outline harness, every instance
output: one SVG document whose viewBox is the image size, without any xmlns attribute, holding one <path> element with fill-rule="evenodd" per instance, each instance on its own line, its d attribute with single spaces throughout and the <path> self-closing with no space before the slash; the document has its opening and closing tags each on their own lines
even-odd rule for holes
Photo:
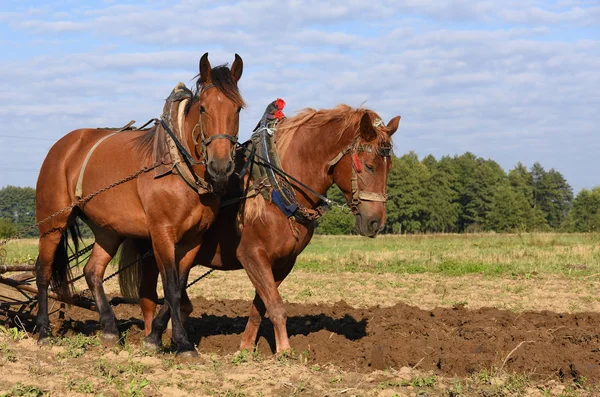
<svg viewBox="0 0 600 397">
<path fill-rule="evenodd" d="M 200 132 L 199 134 L 201 146 L 200 151 L 200 159 L 207 159 L 206 152 L 207 148 L 209 144 L 218 139 L 226 139 L 232 142 L 232 149 L 231 151 L 232 157 L 238 142 L 238 138 L 237 134 L 233 135 L 225 134 L 218 134 L 211 136 L 207 138 L 204 133 L 202 122 L 202 112 L 199 112 L 199 120 L 192 130 L 192 139 L 195 145 L 198 146 L 198 139 L 194 134 L 197 128 L 198 128 Z M 205 91 L 211 88 L 216 87 L 212 83 L 201 87 L 200 91 L 197 96 L 199 96 Z M 206 165 L 205 160 L 201 160 L 200 164 Z"/>
<path fill-rule="evenodd" d="M 237 135 L 219 134 L 207 138 L 204 133 L 202 122 L 202 112 L 200 112 L 198 122 L 192 130 L 192 140 L 197 147 L 199 143 L 194 133 L 199 126 L 200 133 L 200 161 L 195 160 L 182 142 L 184 127 L 183 129 L 185 111 L 193 97 L 193 93 L 182 83 L 178 83 L 167 99 L 160 119 L 152 119 L 137 130 L 142 129 L 154 121 L 155 134 L 154 151 L 155 162 L 149 169 L 155 169 L 155 179 L 170 173 L 176 173 L 195 191 L 199 194 L 213 193 L 212 185 L 196 173 L 192 167 L 199 165 L 206 166 L 207 150 L 208 145 L 218 139 L 226 139 L 232 142 L 232 156 L 238 141 Z M 132 127 L 133 120 L 125 126 L 97 141 L 88 152 L 85 158 L 77 181 L 75 195 L 79 200 L 83 193 L 82 188 L 84 173 L 90 158 L 99 145 L 109 138 L 123 131 L 137 129 Z M 215 85 L 208 84 L 201 87 L 198 96 Z"/>
<path fill-rule="evenodd" d="M 254 183 L 246 188 L 246 194 L 241 200 L 261 194 L 267 200 L 276 205 L 286 217 L 291 218 L 302 223 L 313 222 L 325 214 L 331 205 L 343 206 L 338 204 L 306 185 L 283 170 L 275 145 L 275 136 L 278 120 L 272 117 L 275 101 L 269 105 L 254 131 L 250 141 L 242 145 L 247 161 L 240 173 L 241 178 L 250 170 Z M 353 160 L 351 181 L 352 191 L 352 198 L 346 204 L 354 214 L 358 214 L 358 207 L 361 201 L 387 202 L 387 195 L 374 192 L 360 191 L 358 183 L 360 171 Z M 373 146 L 361 143 L 357 137 L 350 145 L 338 153 L 335 158 L 328 162 L 330 172 L 347 153 L 356 156 L 358 152 L 374 152 L 383 157 L 389 157 L 391 153 L 391 146 L 373 148 Z M 320 200 L 315 208 L 306 207 L 298 201 L 293 185 L 297 185 Z M 231 203 L 222 203 L 226 205 Z"/>
<path fill-rule="evenodd" d="M 353 158 L 352 165 L 351 190 L 352 200 L 347 203 L 353 214 L 357 214 L 359 204 L 363 201 L 382 202 L 386 203 L 389 195 L 375 192 L 363 191 L 360 190 L 358 184 L 358 174 L 362 171 L 360 163 L 357 156 L 357 152 L 364 152 L 373 153 L 374 150 L 377 155 L 385 158 L 390 157 L 392 152 L 392 146 L 381 146 L 375 148 L 371 145 L 360 143 L 357 137 L 348 147 L 338 153 L 338 155 L 328 163 L 330 170 L 346 155 L 350 153 Z"/>
<path fill-rule="evenodd" d="M 213 193 L 213 189 L 211 184 L 195 173 L 193 167 L 197 165 L 206 166 L 207 150 L 208 145 L 217 139 L 226 139 L 232 142 L 232 157 L 238 140 L 237 135 L 219 134 L 206 138 L 202 124 L 202 112 L 199 112 L 199 118 L 191 133 L 192 140 L 197 147 L 199 143 L 200 161 L 194 159 L 180 139 L 183 139 L 184 123 L 184 115 L 189 102 L 193 97 L 192 92 L 182 83 L 178 83 L 166 102 L 161 119 L 155 121 L 167 134 L 174 146 L 169 148 L 169 154 L 168 158 L 156 159 L 164 165 L 172 165 L 168 168 L 157 170 L 156 178 L 162 176 L 176 169 L 181 178 L 193 189 L 199 194 Z M 198 96 L 208 89 L 215 87 L 214 84 L 208 84 L 201 87 Z M 197 128 L 200 132 L 200 142 L 194 134 Z M 173 132 L 173 128 L 179 131 L 179 136 Z M 159 142 L 155 142 L 155 151 L 160 144 Z M 177 116 L 176 123 L 173 116 L 174 112 Z M 178 108 L 173 110 L 174 103 Z M 161 138 L 157 135 L 157 140 Z"/>
<path fill-rule="evenodd" d="M 82 164 L 76 185 L 75 194 L 75 199 L 81 199 L 83 194 L 82 188 L 83 182 L 84 173 L 91 156 L 96 149 L 102 142 L 120 132 L 133 129 L 131 128 L 135 122 L 133 119 L 128 124 L 105 136 L 96 142 L 88 152 Z"/>
</svg>

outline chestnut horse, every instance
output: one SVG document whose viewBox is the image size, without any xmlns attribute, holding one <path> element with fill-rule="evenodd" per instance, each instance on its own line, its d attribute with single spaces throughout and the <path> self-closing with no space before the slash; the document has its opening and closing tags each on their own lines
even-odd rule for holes
<svg viewBox="0 0 600 397">
<path fill-rule="evenodd" d="M 316 111 L 310 108 L 296 116 L 282 121 L 277 128 L 277 147 L 283 170 L 322 196 L 335 183 L 341 190 L 356 216 L 356 229 L 363 236 L 374 237 L 384 228 L 386 214 L 385 197 L 387 178 L 391 165 L 390 151 L 392 134 L 398 129 L 400 115 L 394 118 L 385 126 L 376 113 L 365 109 L 353 109 L 343 104 L 334 109 Z M 261 319 L 267 312 L 275 328 L 276 350 L 280 353 L 290 348 L 286 325 L 286 311 L 278 287 L 292 269 L 298 256 L 311 240 L 315 226 L 314 221 L 292 223 L 277 206 L 259 195 L 244 202 L 222 208 L 216 221 L 206 234 L 194 262 L 213 269 L 226 270 L 245 269 L 256 290 L 249 317 L 240 345 L 240 349 L 253 349 Z M 146 334 L 150 333 L 150 323 L 155 311 L 157 272 L 151 257 L 142 260 L 137 269 L 129 268 L 125 272 L 141 271 L 141 282 L 122 282 L 136 279 L 133 275 L 122 275 L 121 286 L 125 296 L 135 296 L 138 292 L 144 317 Z M 319 200 L 316 196 L 298 186 L 294 186 L 298 200 L 304 207 L 316 209 Z M 124 244 L 124 256 L 130 259 L 145 252 L 139 245 Z M 186 293 L 183 298 L 184 316 L 190 315 L 192 308 Z M 168 319 L 169 308 L 164 304 L 157 318 L 164 316 Z M 150 343 L 161 343 L 151 337 Z M 235 178 L 230 178 L 231 187 Z M 163 330 L 152 329 L 152 333 Z"/>
<path fill-rule="evenodd" d="M 36 212 L 38 221 L 58 212 L 57 216 L 40 225 L 39 255 L 37 261 L 38 312 L 37 321 L 40 342 L 51 335 L 48 316 L 48 287 L 51 282 L 56 292 L 69 297 L 71 290 L 69 264 L 67 260 L 67 237 L 70 232 L 75 241 L 79 237 L 75 222 L 77 216 L 89 225 L 95 235 L 95 243 L 91 256 L 84 269 L 85 278 L 96 303 L 105 340 L 114 341 L 119 338 L 114 313 L 107 300 L 102 283 L 106 267 L 126 237 L 152 239 L 152 246 L 164 285 L 164 295 L 173 314 L 173 340 L 180 352 L 197 353 L 188 338 L 179 315 L 183 282 L 177 268 L 193 261 L 199 249 L 203 234 L 216 218 L 220 199 L 216 194 L 203 194 L 198 190 L 194 190 L 178 175 L 170 173 L 156 180 L 153 172 L 141 172 L 136 179 L 111 188 L 83 203 L 77 200 L 142 169 L 152 169 L 154 161 L 152 151 L 153 139 L 157 129 L 125 131 L 110 136 L 114 131 L 103 129 L 80 129 L 71 132 L 57 142 L 50 150 L 42 166 L 37 183 Z M 179 128 L 181 153 L 190 155 L 188 171 L 197 178 L 206 179 L 218 184 L 226 182 L 234 168 L 233 150 L 239 129 L 239 111 L 245 105 L 237 87 L 243 68 L 242 59 L 236 54 L 232 67 L 222 66 L 211 68 L 207 54 L 203 54 L 199 64 L 200 73 L 196 85 L 197 91 L 182 117 Z M 77 183 L 82 167 L 84 170 L 82 184 Z M 83 189 L 75 195 L 76 184 Z"/>
</svg>

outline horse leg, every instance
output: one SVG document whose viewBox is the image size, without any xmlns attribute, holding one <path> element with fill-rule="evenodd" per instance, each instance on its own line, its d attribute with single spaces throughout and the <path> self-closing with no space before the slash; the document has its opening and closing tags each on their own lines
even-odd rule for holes
<svg viewBox="0 0 600 397">
<path fill-rule="evenodd" d="M 168 311 L 170 311 L 173 328 L 172 338 L 177 347 L 178 354 L 185 353 L 193 356 L 197 355 L 195 348 L 188 338 L 183 325 L 181 313 L 181 296 L 187 272 L 180 272 L 176 264 L 174 239 L 169 236 L 152 236 L 153 246 L 158 267 L 163 283 L 165 299 L 169 308 L 162 307 L 153 322 L 151 334 L 146 339 L 148 343 L 155 345 L 159 345 L 168 319 Z M 180 266 L 189 270 L 199 247 L 198 246 L 193 249 L 189 250 L 179 262 Z"/>
<path fill-rule="evenodd" d="M 144 318 L 144 332 L 145 336 L 149 336 L 152 330 L 152 323 L 156 310 L 158 296 L 157 293 L 157 285 L 159 274 L 157 264 L 153 258 L 149 258 L 144 261 L 141 272 L 140 299 L 141 310 Z M 152 346 L 154 347 L 161 347 L 160 346 Z"/>
<path fill-rule="evenodd" d="M 117 251 L 124 238 L 113 236 L 109 236 L 103 233 L 96 233 L 96 241 L 89 260 L 85 266 L 83 271 L 89 288 L 95 300 L 100 319 L 100 323 L 103 331 L 101 337 L 108 342 L 117 342 L 119 335 L 116 322 L 116 318 L 106 296 L 103 286 L 103 280 L 106 268 L 108 264 Z"/>
<path fill-rule="evenodd" d="M 240 350 L 253 350 L 255 342 L 257 337 L 260 324 L 266 312 L 266 308 L 264 303 L 258 294 L 258 292 L 255 292 L 255 296 L 251 305 L 250 312 L 247 324 L 244 331 L 240 345 Z"/>
<path fill-rule="evenodd" d="M 183 284 L 184 288 L 182 292 L 181 307 L 181 314 L 183 323 L 187 328 L 187 324 L 190 316 L 193 311 L 193 306 L 187 292 L 187 290 L 185 287 L 187 284 L 187 278 L 186 280 Z"/>
<path fill-rule="evenodd" d="M 243 334 L 240 346 L 240 350 L 252 350 L 256 342 L 260 324 L 266 312 L 266 308 L 264 303 L 256 291 L 254 299 L 251 305 L 250 312 L 247 324 Z M 295 257 L 289 264 L 273 272 L 276 286 L 277 289 L 283 281 L 289 274 L 293 267 L 295 262 Z"/>
<path fill-rule="evenodd" d="M 47 337 L 53 335 L 50 327 L 48 311 L 48 290 L 52 274 L 52 268 L 54 260 L 54 256 L 58 246 L 61 241 L 62 235 L 58 230 L 40 239 L 39 244 L 39 254 L 36 263 L 36 283 L 38 291 L 37 302 L 38 300 L 37 328 L 39 333 L 38 342 L 43 343 Z"/>
<path fill-rule="evenodd" d="M 287 334 L 286 325 L 287 317 L 286 310 L 281 297 L 277 289 L 277 285 L 272 269 L 271 264 L 266 253 L 263 249 L 256 249 L 252 254 L 240 259 L 245 269 L 259 296 L 264 303 L 270 319 L 274 326 L 276 342 L 276 352 L 281 353 L 290 349 L 289 339 Z M 260 313 L 257 306 L 258 315 Z"/>
</svg>

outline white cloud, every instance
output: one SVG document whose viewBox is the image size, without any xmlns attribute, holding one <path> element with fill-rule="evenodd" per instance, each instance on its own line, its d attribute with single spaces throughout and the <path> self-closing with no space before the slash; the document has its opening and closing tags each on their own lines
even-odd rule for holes
<svg viewBox="0 0 600 397">
<path fill-rule="evenodd" d="M 373 108 L 386 119 L 402 114 L 401 127 L 395 138 L 398 154 L 412 149 L 423 155 L 431 148 L 437 156 L 469 151 L 498 160 L 504 167 L 512 167 L 516 158 L 530 164 L 538 160 L 565 172 L 566 178 L 578 188 L 600 183 L 562 155 L 567 145 L 580 157 L 597 158 L 600 96 L 600 43 L 596 37 L 569 29 L 596 21 L 598 13 L 595 2 L 563 1 L 550 7 L 537 0 L 479 1 L 456 0 L 447 2 L 414 0 L 373 2 L 358 0 L 331 3 L 263 0 L 212 2 L 187 1 L 140 6 L 114 4 L 98 10 L 83 6 L 58 11 L 50 5 L 41 10 L 30 9 L 0 13 L 0 25 L 28 42 L 16 45 L 20 56 L 0 62 L 0 114 L 6 122 L 5 129 L 21 135 L 57 138 L 73 128 L 88 126 L 120 126 L 134 117 L 139 124 L 159 114 L 166 96 L 178 80 L 190 85 L 201 55 L 208 50 L 213 65 L 232 61 L 234 52 L 239 52 L 246 64 L 240 86 L 249 107 L 242 114 L 242 137 L 246 138 L 268 102 L 281 96 L 289 103 L 288 114 L 305 107 L 330 107 L 342 103 Z M 31 156 L 18 155 L 3 145 L 0 141 L 0 167 L 10 164 L 27 169 L 40 164 L 49 141 L 15 142 L 30 149 Z M 33 180 L 0 174 L 0 185 Z"/>
</svg>

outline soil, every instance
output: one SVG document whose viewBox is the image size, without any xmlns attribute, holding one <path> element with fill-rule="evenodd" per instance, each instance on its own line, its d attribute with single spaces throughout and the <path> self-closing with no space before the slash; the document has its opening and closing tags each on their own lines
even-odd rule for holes
<svg viewBox="0 0 600 397">
<path fill-rule="evenodd" d="M 589 312 L 569 314 L 561 314 L 548 311 L 519 313 L 493 308 L 470 310 L 460 306 L 427 310 L 403 304 L 386 307 L 354 308 L 341 301 L 333 305 L 287 304 L 288 316 L 287 326 L 292 346 L 297 353 L 307 355 L 308 363 L 321 365 L 332 364 L 345 370 L 364 373 L 389 368 L 410 367 L 447 377 L 463 377 L 485 370 L 503 370 L 510 373 L 523 373 L 540 380 L 554 379 L 569 382 L 580 380 L 600 384 L 600 313 Z M 193 300 L 194 312 L 188 324 L 191 338 L 201 353 L 231 354 L 237 351 L 246 322 L 250 301 L 240 300 L 227 300 L 217 301 L 198 298 Z M 93 333 L 99 329 L 96 312 L 72 307 L 67 309 L 63 319 L 53 318 L 53 325 L 58 334 Z M 138 345 L 142 335 L 139 307 L 132 305 L 121 305 L 114 308 L 123 332 L 128 329 L 127 342 Z M 258 352 L 269 357 L 274 349 L 273 327 L 269 321 L 264 320 L 259 333 Z M 167 332 L 165 343 L 170 339 Z"/>
</svg>

